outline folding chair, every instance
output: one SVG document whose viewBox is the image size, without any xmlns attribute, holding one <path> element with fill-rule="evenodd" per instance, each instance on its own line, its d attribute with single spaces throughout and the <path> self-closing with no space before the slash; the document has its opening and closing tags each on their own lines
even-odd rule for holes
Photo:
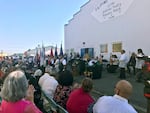
<svg viewBox="0 0 150 113">
<path fill-rule="evenodd" d="M 50 111 L 53 113 L 68 113 L 67 110 L 66 110 L 55 102 L 52 98 L 48 97 L 42 90 L 42 93 L 43 97 L 47 100 L 50 108 Z"/>
</svg>

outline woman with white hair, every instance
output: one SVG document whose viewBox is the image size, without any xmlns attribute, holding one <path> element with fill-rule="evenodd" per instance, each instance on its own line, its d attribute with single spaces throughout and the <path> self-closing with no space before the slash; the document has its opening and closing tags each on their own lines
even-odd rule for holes
<svg viewBox="0 0 150 113">
<path fill-rule="evenodd" d="M 11 72 L 6 78 L 3 85 L 1 93 L 2 101 L 0 107 L 0 113 L 43 113 L 35 106 L 34 101 L 34 87 L 32 85 L 28 85 L 28 82 L 24 73 L 20 70 L 16 70 L 16 71 Z"/>
</svg>

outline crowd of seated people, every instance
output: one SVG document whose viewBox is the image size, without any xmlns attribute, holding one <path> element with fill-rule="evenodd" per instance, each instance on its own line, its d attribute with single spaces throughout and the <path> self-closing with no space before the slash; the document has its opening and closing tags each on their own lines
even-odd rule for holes
<svg viewBox="0 0 150 113">
<path fill-rule="evenodd" d="M 9 75 L 9 73 L 14 72 L 19 69 L 23 73 L 26 78 L 29 85 L 32 85 L 33 89 L 34 87 L 33 97 L 32 101 L 34 102 L 36 106 L 41 112 L 46 113 L 46 112 L 43 107 L 43 101 L 41 96 L 41 92 L 43 92 L 48 96 L 52 98 L 56 101 L 56 103 L 60 105 L 66 109 L 66 105 L 68 98 L 70 94 L 73 90 L 78 88 L 80 86 L 77 84 L 76 83 L 73 87 L 74 81 L 73 76 L 71 72 L 65 68 L 64 67 L 62 71 L 58 71 L 58 73 L 55 68 L 48 65 L 49 66 L 43 67 L 45 66 L 37 67 L 32 67 L 27 64 L 23 62 L 19 61 L 19 63 L 16 63 L 16 60 L 15 63 L 11 62 L 10 62 L 9 66 L 4 72 L 4 68 L 1 72 L 2 72 L 1 75 L 2 85 L 4 86 L 3 84 L 6 79 Z M 5 101 L 5 99 L 2 95 L 2 103 L 4 99 Z M 5 67 L 6 65 L 4 66 L 3 64 L 2 67 Z M 16 90 L 19 91 L 20 89 Z M 7 65 L 8 66 L 8 63 Z"/>
<path fill-rule="evenodd" d="M 85 77 L 81 84 L 81 85 L 74 83 L 74 77 L 72 73 L 72 70 L 67 69 L 67 63 L 64 58 L 60 58 L 62 59 L 57 59 L 57 65 L 60 64 L 60 60 L 63 64 L 60 70 L 55 68 L 55 64 L 52 66 L 49 65 L 37 67 L 32 66 L 32 67 L 27 64 L 23 62 L 14 63 L 10 62 L 8 67 L 7 65 L 7 69 L 3 69 L 1 73 L 1 78 L 3 86 L 2 89 L 2 96 L 1 94 L 2 100 L 1 108 L 2 112 L 1 111 L 0 113 L 9 113 L 7 112 L 9 111 L 3 112 L 3 108 L 5 111 L 5 103 L 8 102 L 7 104 L 11 103 L 12 101 L 15 102 L 26 100 L 25 102 L 26 106 L 22 109 L 20 110 L 25 110 L 28 102 L 31 107 L 30 111 L 34 111 L 29 113 L 47 113 L 44 108 L 43 106 L 43 102 L 41 92 L 44 92 L 47 96 L 51 98 L 58 104 L 64 108 L 70 113 L 88 113 L 88 109 L 90 105 L 94 103 L 96 101 L 91 97 L 90 93 L 93 87 L 92 79 L 91 78 L 87 78 Z M 11 95 L 7 95 L 10 96 L 16 96 L 15 92 L 22 90 L 25 90 L 22 92 L 28 92 L 27 94 L 29 93 L 30 95 L 24 95 L 15 100 L 8 99 L 13 97 L 6 97 L 4 88 L 5 84 L 7 84 L 10 82 L 4 82 L 12 75 L 14 75 L 11 82 L 9 83 L 17 82 L 17 79 L 20 84 L 24 82 L 19 82 L 20 78 L 15 78 L 16 72 L 18 75 L 17 77 L 21 76 L 25 76 L 26 79 L 24 81 L 28 83 L 25 85 L 29 85 L 29 89 L 15 89 L 16 91 L 11 94 L 11 91 L 15 88 L 11 87 L 9 87 L 13 89 L 8 91 Z M 84 61 L 83 65 L 84 63 L 85 68 L 84 68 L 86 71 L 86 64 L 88 64 L 88 69 L 93 72 L 93 74 L 96 78 L 100 78 L 101 76 L 102 69 L 101 65 L 102 66 L 100 61 L 96 59 L 90 61 L 90 58 L 88 63 L 88 61 Z M 17 107 L 14 107 L 14 112 L 9 112 L 10 113 L 16 113 L 15 110 L 18 110 Z M 80 106 L 81 108 L 79 109 L 76 108 Z M 76 95 L 77 99 L 73 97 Z M 10 105 L 9 107 L 12 108 L 9 110 L 13 109 Z M 75 59 L 79 61 L 83 60 Z M 98 73 L 101 75 L 96 75 Z M 20 85 L 20 87 L 23 87 L 23 86 Z M 1 67 L 5 67 L 4 65 Z M 20 112 L 18 113 L 22 113 L 24 112 Z M 27 101 L 30 100 L 30 102 Z M 78 110 L 80 111 L 75 111 Z"/>
<path fill-rule="evenodd" d="M 12 61 L 9 66 L 10 67 L 6 67 L 8 68 L 4 70 L 4 68 L 6 65 L 4 65 L 5 63 L 0 66 L 3 67 L 1 71 L 1 78 L 0 78 L 2 86 L 4 86 L 3 84 L 5 79 L 8 75 L 9 77 L 9 73 L 13 72 L 19 69 L 20 70 L 23 72 L 26 78 L 29 85 L 32 85 L 33 89 L 34 87 L 33 97 L 32 101 L 33 101 L 39 110 L 41 110 L 41 112 L 46 113 L 46 112 L 43 107 L 43 102 L 41 92 L 43 92 L 48 96 L 52 99 L 55 93 L 55 97 L 57 96 L 57 98 L 54 98 L 58 104 L 65 108 L 65 104 L 66 104 L 69 93 L 68 94 L 68 96 L 66 96 L 66 99 L 63 99 L 65 95 L 62 95 L 62 91 L 63 93 L 66 89 L 66 93 L 70 91 L 71 92 L 73 88 L 72 86 L 73 84 L 73 77 L 71 72 L 66 70 L 65 68 L 61 71 L 57 72 L 57 70 L 53 67 L 49 65 L 45 67 L 44 66 L 38 67 L 29 67 L 28 64 L 27 64 L 23 62 L 17 63 L 16 62 L 14 66 Z M 59 90 L 58 90 L 61 86 L 62 88 L 62 90 L 59 95 L 56 94 L 60 93 L 59 92 Z M 61 102 L 58 101 L 58 97 L 59 96 L 60 96 L 61 100 Z M 2 96 L 2 100 L 4 99 Z M 7 63 L 7 66 L 9 65 Z M 20 90 L 19 88 L 18 91 Z M 65 63 L 64 65 L 66 65 Z M 57 87 L 57 91 L 56 89 Z M 69 88 L 69 91 L 68 90 Z"/>
</svg>

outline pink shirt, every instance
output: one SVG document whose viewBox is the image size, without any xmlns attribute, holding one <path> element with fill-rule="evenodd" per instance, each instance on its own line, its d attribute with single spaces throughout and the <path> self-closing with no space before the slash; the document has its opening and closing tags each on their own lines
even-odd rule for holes
<svg viewBox="0 0 150 113">
<path fill-rule="evenodd" d="M 15 102 L 8 102 L 4 100 L 2 100 L 0 107 L 0 113 L 42 113 L 32 102 L 22 99 L 22 100 Z"/>
</svg>

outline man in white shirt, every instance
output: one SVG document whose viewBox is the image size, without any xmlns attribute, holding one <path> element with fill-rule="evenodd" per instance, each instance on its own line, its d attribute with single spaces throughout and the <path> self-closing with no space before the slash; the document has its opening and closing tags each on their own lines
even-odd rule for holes
<svg viewBox="0 0 150 113">
<path fill-rule="evenodd" d="M 47 66 L 45 69 L 45 71 L 44 75 L 41 76 L 38 83 L 40 86 L 43 92 L 49 97 L 53 98 L 54 94 L 55 91 L 58 84 L 57 80 L 52 76 L 51 77 L 52 73 L 51 75 L 52 71 L 52 69 L 51 68 Z"/>
<path fill-rule="evenodd" d="M 127 65 L 128 60 L 126 54 L 125 55 L 125 50 L 121 50 L 121 55 L 119 61 L 120 75 L 119 77 L 122 79 L 125 79 L 126 78 L 125 69 Z"/>
<path fill-rule="evenodd" d="M 96 64 L 97 60 L 93 58 L 88 62 L 88 66 L 93 66 L 94 64 L 95 62 Z"/>
<path fill-rule="evenodd" d="M 116 85 L 114 91 L 115 91 L 115 95 L 113 96 L 104 96 L 100 97 L 94 105 L 93 108 L 93 113 L 137 113 L 137 112 L 128 102 L 129 97 L 131 96 L 132 90 L 132 86 L 128 81 L 124 80 L 120 80 Z"/>
<path fill-rule="evenodd" d="M 65 70 L 64 69 L 66 69 L 67 62 L 66 59 L 64 58 L 64 56 L 61 56 L 60 63 L 62 63 L 62 67 L 61 66 L 59 71 Z M 62 69 L 61 69 L 62 68 Z"/>
</svg>

